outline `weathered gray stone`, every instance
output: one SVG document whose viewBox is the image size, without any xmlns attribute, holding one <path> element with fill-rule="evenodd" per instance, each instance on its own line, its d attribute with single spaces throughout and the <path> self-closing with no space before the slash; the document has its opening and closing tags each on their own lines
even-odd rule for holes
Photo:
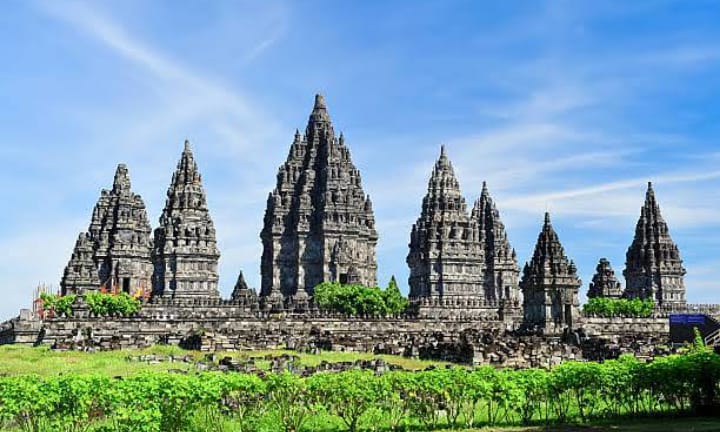
<svg viewBox="0 0 720 432">
<path fill-rule="evenodd" d="M 577 275 L 577 269 L 573 262 L 566 256 L 557 234 L 551 225 L 550 216 L 546 211 L 543 227 L 538 239 L 531 261 L 525 265 L 520 285 L 525 300 L 523 305 L 525 325 L 529 327 L 540 327 L 547 333 L 560 333 L 567 327 L 571 328 L 578 325 L 575 321 L 579 318 L 579 303 L 578 292 L 581 282 Z"/>
<path fill-rule="evenodd" d="M 471 213 L 471 218 L 477 221 L 480 231 L 480 243 L 484 253 L 485 263 L 485 271 L 484 280 L 485 296 L 487 300 L 503 300 L 510 303 L 515 307 L 519 307 L 519 270 L 516 253 L 509 243 L 504 225 L 501 220 L 499 212 L 488 191 L 487 185 L 484 181 L 480 198 L 476 201 Z"/>
<path fill-rule="evenodd" d="M 621 284 L 617 280 L 609 261 L 605 258 L 601 258 L 596 268 L 596 272 L 589 286 L 588 295 L 587 293 L 588 298 L 600 297 L 615 298 L 621 297 L 623 293 Z"/>
<path fill-rule="evenodd" d="M 679 249 L 670 236 L 667 224 L 662 217 L 651 183 L 648 183 L 645 202 L 641 210 L 641 215 L 636 225 L 635 236 L 626 254 L 626 267 L 623 273 L 626 279 L 626 285 L 625 296 L 632 298 L 649 298 L 662 305 L 681 304 L 685 303 L 685 292 L 684 277 L 686 271 L 682 264 Z"/>
<path fill-rule="evenodd" d="M 153 295 L 180 298 L 219 298 L 217 265 L 220 255 L 217 247 L 215 227 L 210 216 L 200 174 L 188 141 L 185 141 L 185 146 L 168 190 L 166 204 L 160 219 L 160 225 L 154 232 L 155 239 L 153 253 L 154 270 L 153 279 Z"/>
<path fill-rule="evenodd" d="M 335 281 L 375 286 L 377 269 L 375 247 L 378 240 L 371 200 L 363 191 L 360 174 L 352 162 L 342 134 L 336 137 L 323 97 L 317 94 L 304 136 L 297 131 L 287 159 L 279 169 L 276 188 L 269 194 L 261 238 L 264 246 L 261 262 L 262 285 L 261 292 L 267 303 L 276 304 L 283 297 L 294 297 L 295 303 L 306 302 L 315 286 L 324 281 Z"/>
<path fill-rule="evenodd" d="M 469 217 L 465 200 L 460 191 L 459 183 L 443 146 L 439 158 L 435 164 L 428 185 L 427 193 L 423 200 L 420 216 L 412 228 L 407 261 L 410 271 L 409 282 L 410 288 L 409 296 L 413 303 L 423 299 L 444 300 L 485 299 L 484 282 L 485 263 L 483 250 L 480 243 L 480 230 L 476 220 Z"/>
<path fill-rule="evenodd" d="M 102 190 L 100 198 L 94 209 L 87 237 L 81 234 L 61 282 L 61 293 L 82 293 L 102 287 L 118 291 L 133 292 L 140 290 L 149 290 L 152 272 L 150 228 L 143 200 L 140 196 L 132 192 L 127 168 L 123 163 L 117 166 L 112 190 Z M 92 283 L 83 274 L 90 271 L 87 255 L 89 244 L 92 249 L 92 258 L 98 283 Z"/>
</svg>

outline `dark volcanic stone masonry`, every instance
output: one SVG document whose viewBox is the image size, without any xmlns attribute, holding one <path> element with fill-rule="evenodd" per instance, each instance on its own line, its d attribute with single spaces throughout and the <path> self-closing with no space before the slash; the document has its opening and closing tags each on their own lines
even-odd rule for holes
<svg viewBox="0 0 720 432">
<path fill-rule="evenodd" d="M 422 205 L 421 214 L 411 231 L 407 262 L 410 269 L 409 283 L 411 300 L 427 297 L 472 298 L 482 299 L 486 297 L 484 285 L 485 265 L 484 251 L 480 243 L 481 235 L 477 221 L 468 215 L 467 206 L 451 163 L 442 146 L 440 155 L 433 169 Z"/>
<path fill-rule="evenodd" d="M 471 218 L 477 221 L 480 231 L 480 243 L 484 253 L 485 263 L 484 287 L 486 300 L 505 300 L 516 304 L 519 299 L 519 289 L 518 285 L 519 271 L 516 253 L 510 244 L 498 210 L 488 191 L 487 184 L 483 182 L 480 198 L 476 201 L 471 213 Z"/>
<path fill-rule="evenodd" d="M 279 169 L 276 188 L 269 194 L 261 236 L 263 247 L 261 266 L 262 282 L 261 295 L 265 297 L 292 297 L 295 302 L 306 302 L 316 284 L 325 281 L 335 281 L 375 286 L 377 269 L 375 249 L 378 238 L 371 201 L 362 188 L 360 172 L 352 163 L 343 135 L 336 137 L 324 98 L 318 94 L 304 134 L 296 133 L 286 161 Z"/>
<path fill-rule="evenodd" d="M 685 288 L 683 278 L 686 272 L 680 257 L 679 249 L 670 236 L 668 226 L 661 214 L 651 183 L 648 183 L 645 202 L 641 210 L 641 215 L 636 225 L 635 236 L 626 254 L 626 268 L 623 273 L 626 279 L 626 296 L 631 297 L 654 299 L 658 304 L 685 304 Z"/>
<path fill-rule="evenodd" d="M 61 281 L 61 293 L 81 293 L 102 286 L 128 292 L 150 289 L 152 272 L 151 252 L 152 244 L 150 236 L 151 230 L 142 198 L 131 191 L 131 186 L 127 168 L 123 163 L 117 166 L 112 190 L 102 190 L 100 198 L 94 209 L 87 237 L 77 242 L 73 255 Z M 92 259 L 97 272 L 98 283 L 85 283 L 78 285 L 78 281 L 84 279 L 83 272 L 89 270 L 89 262 L 87 256 L 89 242 L 92 249 Z"/>
<path fill-rule="evenodd" d="M 544 225 L 539 235 L 531 261 L 525 265 L 520 285 L 524 298 L 524 313 L 526 326 L 537 326 L 543 328 L 548 332 L 561 332 L 566 328 L 573 328 L 574 321 L 579 315 L 579 303 L 578 292 L 581 282 L 577 275 L 577 269 L 573 261 L 568 259 L 557 234 L 552 226 L 549 213 L 545 213 Z"/>
<path fill-rule="evenodd" d="M 588 298 L 601 297 L 618 298 L 622 296 L 623 292 L 621 284 L 617 280 L 615 273 L 612 268 L 609 261 L 605 258 L 601 258 L 596 268 L 596 272 L 589 286 L 589 289 L 587 294 Z"/>
<path fill-rule="evenodd" d="M 201 177 L 188 141 L 187 141 L 168 190 L 166 204 L 159 221 L 160 225 L 155 231 L 155 237 L 153 253 L 154 270 L 153 279 L 153 295 L 171 296 L 175 298 L 219 298 L 217 265 L 220 255 L 217 246 L 215 229 L 209 213 Z"/>
</svg>

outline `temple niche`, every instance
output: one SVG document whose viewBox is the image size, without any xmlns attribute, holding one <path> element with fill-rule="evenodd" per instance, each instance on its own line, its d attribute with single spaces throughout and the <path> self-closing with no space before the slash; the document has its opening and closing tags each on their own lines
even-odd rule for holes
<svg viewBox="0 0 720 432">
<path fill-rule="evenodd" d="M 672 241 L 667 224 L 661 214 L 651 183 L 649 181 L 644 204 L 641 209 L 641 214 L 636 226 L 634 239 L 626 254 L 626 267 L 623 273 L 626 279 L 626 285 L 625 296 L 631 298 L 651 299 L 661 305 L 682 305 L 686 304 L 684 278 L 686 271 L 682 264 L 678 246 Z"/>
<path fill-rule="evenodd" d="M 484 283 L 485 261 L 484 252 L 480 242 L 481 235 L 477 220 L 468 215 L 467 206 L 451 163 L 443 146 L 431 174 L 426 194 L 422 202 L 421 214 L 411 230 L 408 256 L 406 260 L 410 270 L 409 283 L 410 289 L 409 296 L 411 300 L 451 298 L 459 300 L 481 300 L 486 298 Z"/>
<path fill-rule="evenodd" d="M 610 262 L 605 258 L 601 258 L 596 267 L 596 272 L 592 279 L 587 295 L 588 298 L 602 297 L 609 298 L 620 298 L 623 294 L 622 286 L 615 276 L 615 273 L 611 266 Z"/>
<path fill-rule="evenodd" d="M 306 302 L 315 286 L 325 280 L 375 286 L 377 269 L 375 249 L 378 238 L 371 199 L 362 188 L 360 172 L 353 164 L 343 135 L 336 136 L 322 95 L 317 95 L 304 135 L 296 131 L 287 159 L 279 168 L 276 187 L 268 196 L 263 228 L 260 235 L 263 245 L 261 264 L 261 296 L 275 305 L 291 296 L 294 302 Z"/>
<path fill-rule="evenodd" d="M 152 273 L 150 228 L 144 203 L 141 197 L 131 191 L 131 185 L 127 167 L 121 163 L 116 170 L 112 190 L 101 190 L 101 195 L 93 211 L 91 222 L 87 234 L 81 234 L 77 241 L 67 268 L 61 281 L 61 293 L 75 293 L 80 294 L 103 287 L 110 290 L 132 293 L 150 290 Z M 86 276 L 90 269 L 89 251 L 92 250 L 93 276 Z M 98 282 L 91 282 L 92 277 Z"/>
<path fill-rule="evenodd" d="M 572 328 L 579 314 L 579 303 L 578 292 L 581 282 L 577 275 L 577 269 L 574 263 L 566 256 L 557 234 L 552 226 L 549 213 L 545 213 L 544 224 L 537 241 L 531 261 L 525 264 L 520 285 L 523 295 L 524 323 L 526 327 L 543 329 L 546 333 L 560 333 L 566 328 Z"/>
<path fill-rule="evenodd" d="M 152 256 L 154 264 L 153 296 L 169 296 L 175 298 L 219 298 L 217 265 L 220 255 L 217 246 L 215 227 L 209 213 L 201 176 L 194 158 L 189 142 L 185 141 L 184 149 L 167 192 L 166 204 L 159 220 L 159 226 L 154 233 L 155 238 Z"/>
</svg>

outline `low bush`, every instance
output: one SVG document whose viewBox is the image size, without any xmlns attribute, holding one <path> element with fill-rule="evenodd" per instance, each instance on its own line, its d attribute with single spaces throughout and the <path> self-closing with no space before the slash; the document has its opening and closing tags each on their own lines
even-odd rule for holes
<svg viewBox="0 0 720 432">
<path fill-rule="evenodd" d="M 596 297 L 590 299 L 583 306 L 583 312 L 587 314 L 603 317 L 614 317 L 618 316 L 627 317 L 647 317 L 651 316 L 656 305 L 652 299 L 633 299 Z"/>
<path fill-rule="evenodd" d="M 315 287 L 313 298 L 316 304 L 322 309 L 353 315 L 385 316 L 398 314 L 404 312 L 408 305 L 408 300 L 401 294 L 393 276 L 386 290 L 382 290 L 378 287 L 368 287 L 360 285 L 345 285 L 335 282 L 323 282 Z"/>
<path fill-rule="evenodd" d="M 52 311 L 59 315 L 72 316 L 72 304 L 76 301 L 77 296 L 73 294 L 62 296 L 53 294 L 43 293 L 39 296 L 42 302 L 43 309 L 47 311 Z"/>
<path fill-rule="evenodd" d="M 131 315 L 137 313 L 141 307 L 141 300 L 123 292 L 116 294 L 97 292 L 92 292 L 84 295 L 84 299 L 90 311 L 96 315 L 100 316 L 113 315 Z"/>
<path fill-rule="evenodd" d="M 134 431 L 145 432 L 262 431 L 409 430 L 542 423 L 580 423 L 623 416 L 652 416 L 660 414 L 698 414 L 717 413 L 720 408 L 720 357 L 707 349 L 694 349 L 683 355 L 672 355 L 644 364 L 630 356 L 602 363 L 568 362 L 550 370 L 497 370 L 491 367 L 438 369 L 415 372 L 394 371 L 379 375 L 366 371 L 325 372 L 302 378 L 287 372 L 260 377 L 247 374 L 209 372 L 189 375 L 152 372 L 121 379 L 95 375 L 68 375 L 44 378 L 34 376 L 0 377 L 0 426 L 1 430 L 42 431 Z"/>
</svg>

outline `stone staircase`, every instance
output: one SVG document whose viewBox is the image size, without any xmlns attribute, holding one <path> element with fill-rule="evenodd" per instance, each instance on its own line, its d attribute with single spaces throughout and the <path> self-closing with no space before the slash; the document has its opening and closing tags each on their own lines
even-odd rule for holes
<svg viewBox="0 0 720 432">
<path fill-rule="evenodd" d="M 704 338 L 705 345 L 711 347 L 720 346 L 720 321 L 716 318 L 712 316 L 707 316 L 707 319 L 712 323 L 715 330 L 713 331 Z"/>
</svg>

